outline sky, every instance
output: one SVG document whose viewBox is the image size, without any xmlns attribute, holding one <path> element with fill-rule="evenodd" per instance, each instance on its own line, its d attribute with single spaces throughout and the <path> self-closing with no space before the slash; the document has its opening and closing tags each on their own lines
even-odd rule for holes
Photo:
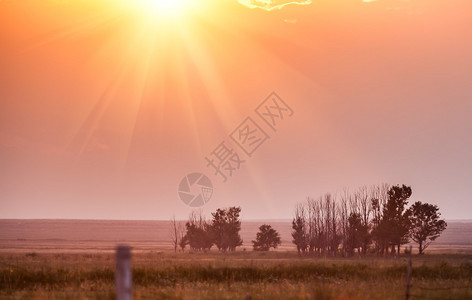
<svg viewBox="0 0 472 300">
<path fill-rule="evenodd" d="M 410 185 L 414 191 L 410 202 L 421 201 L 438 205 L 445 219 L 471 219 L 472 203 L 470 192 L 472 161 L 472 3 L 467 0 L 345 0 L 291 1 L 201 0 L 169 2 L 161 0 L 69 0 L 0 1 L 0 218 L 119 219 L 185 219 L 194 208 L 183 202 L 182 194 L 198 195 L 203 182 L 193 183 L 191 173 L 212 183 L 201 210 L 208 215 L 218 207 L 241 206 L 243 219 L 279 219 L 292 217 L 295 205 L 309 197 L 383 183 Z"/>
</svg>

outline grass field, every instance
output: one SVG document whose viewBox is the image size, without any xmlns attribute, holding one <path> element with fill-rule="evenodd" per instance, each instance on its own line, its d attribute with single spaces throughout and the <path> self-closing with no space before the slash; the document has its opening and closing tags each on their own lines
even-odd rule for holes
<svg viewBox="0 0 472 300">
<path fill-rule="evenodd" d="M 224 298 L 247 299 L 404 299 L 407 273 L 407 256 L 396 259 L 371 257 L 365 258 L 320 258 L 300 257 L 294 252 L 276 252 L 260 253 L 249 251 L 241 251 L 236 253 L 226 254 L 213 252 L 201 253 L 141 252 L 133 255 L 133 274 L 134 294 L 136 298 L 220 299 Z M 64 299 L 69 298 L 110 299 L 114 298 L 114 254 L 50 254 L 32 253 L 0 254 L 0 297 L 8 299 Z M 472 256 L 468 255 L 435 255 L 413 256 L 413 265 L 411 299 L 472 299 Z"/>
<path fill-rule="evenodd" d="M 133 249 L 134 294 L 136 299 L 342 299 L 404 299 L 407 273 L 407 256 L 396 259 L 371 257 L 363 258 L 321 258 L 299 257 L 294 250 L 290 234 L 290 221 L 269 221 L 282 235 L 282 244 L 278 250 L 265 253 L 252 252 L 250 242 L 254 238 L 258 227 L 266 221 L 243 222 L 241 235 L 245 243 L 236 253 L 224 254 L 213 251 L 209 253 L 171 253 L 169 238 L 169 222 L 162 221 L 43 220 L 0 220 L 0 299 L 114 299 L 115 245 L 123 243 L 130 245 Z M 424 256 L 413 255 L 412 299 L 472 299 L 472 222 L 451 222 L 442 236 L 429 248 Z"/>
</svg>

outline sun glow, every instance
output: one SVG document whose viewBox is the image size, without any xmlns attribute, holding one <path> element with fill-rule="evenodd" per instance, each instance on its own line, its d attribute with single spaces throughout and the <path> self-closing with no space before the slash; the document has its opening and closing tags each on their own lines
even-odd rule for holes
<svg viewBox="0 0 472 300">
<path fill-rule="evenodd" d="M 192 0 L 129 0 L 129 5 L 133 6 L 141 12 L 153 16 L 166 18 L 169 17 L 173 18 L 181 15 L 189 10 L 191 5 Z"/>
</svg>

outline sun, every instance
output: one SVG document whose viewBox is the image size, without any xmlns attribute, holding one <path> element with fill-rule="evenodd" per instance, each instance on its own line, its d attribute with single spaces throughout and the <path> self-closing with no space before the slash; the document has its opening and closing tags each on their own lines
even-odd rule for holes
<svg viewBox="0 0 472 300">
<path fill-rule="evenodd" d="M 139 7 L 137 8 L 144 13 L 159 17 L 176 17 L 181 15 L 188 10 L 191 4 L 192 0 L 130 0 L 135 5 Z"/>
</svg>

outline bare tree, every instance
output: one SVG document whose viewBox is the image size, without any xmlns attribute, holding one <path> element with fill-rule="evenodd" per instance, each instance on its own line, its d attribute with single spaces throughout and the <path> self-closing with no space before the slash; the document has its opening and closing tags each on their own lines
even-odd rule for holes
<svg viewBox="0 0 472 300">
<path fill-rule="evenodd" d="M 170 221 L 171 225 L 170 230 L 171 241 L 174 249 L 174 253 L 176 253 L 179 245 L 179 236 L 180 238 L 179 229 L 179 223 L 176 221 L 175 216 L 174 214 Z"/>
<path fill-rule="evenodd" d="M 203 228 L 208 222 L 204 215 L 202 210 L 200 208 L 199 210 L 195 210 L 190 213 L 189 217 L 188 222 L 190 225 L 194 225 L 199 228 Z"/>
<path fill-rule="evenodd" d="M 307 220 L 308 228 L 308 247 L 309 253 L 313 255 L 315 251 L 316 239 L 316 223 L 315 204 L 315 200 L 311 198 L 308 197 L 307 200 L 308 222 Z"/>
<path fill-rule="evenodd" d="M 178 243 L 182 252 L 184 252 L 185 249 L 187 244 L 188 244 L 188 239 L 187 239 L 185 226 L 183 222 L 179 222 L 178 229 L 179 236 L 178 239 Z"/>
<path fill-rule="evenodd" d="M 295 217 L 292 223 L 292 236 L 299 252 L 322 255 L 330 255 L 335 256 L 339 251 L 339 246 L 342 245 L 342 255 L 353 255 L 356 250 L 361 255 L 366 255 L 374 241 L 374 250 L 379 254 L 384 254 L 391 246 L 398 253 L 399 245 L 408 242 L 408 232 L 410 225 L 408 221 L 408 214 L 405 210 L 405 205 L 407 204 L 411 188 L 405 186 L 401 187 L 397 186 L 393 187 L 387 184 L 360 187 L 353 193 L 345 188 L 337 200 L 335 194 L 328 193 L 315 199 L 307 197 L 306 203 L 297 205 L 295 211 Z"/>
<path fill-rule="evenodd" d="M 347 249 L 347 240 L 349 225 L 349 216 L 348 203 L 350 203 L 350 199 L 351 197 L 348 189 L 346 187 L 341 195 L 340 212 L 340 218 L 341 236 L 343 248 L 342 247 L 343 255 L 343 256 L 347 256 L 346 247 Z"/>
<path fill-rule="evenodd" d="M 326 239 L 325 241 L 326 249 L 325 254 L 329 254 L 331 250 L 330 247 L 332 235 L 332 220 L 331 216 L 332 210 L 331 211 L 332 201 L 331 195 L 332 194 L 328 193 L 324 195 L 324 203 L 323 208 L 324 206 L 324 218 Z"/>
<path fill-rule="evenodd" d="M 326 225 L 324 221 L 325 217 L 324 218 L 325 213 L 323 199 L 324 198 L 320 196 L 317 202 L 316 203 L 315 210 L 316 216 L 317 240 L 318 254 L 320 255 L 324 255 L 326 250 Z"/>
<path fill-rule="evenodd" d="M 331 209 L 331 234 L 330 245 L 331 253 L 334 257 L 337 254 L 340 242 L 340 236 L 338 232 L 339 224 L 339 210 L 340 212 L 339 206 L 336 200 L 336 196 L 334 195 L 332 196 Z"/>
<path fill-rule="evenodd" d="M 361 219 L 361 223 L 363 232 L 361 234 L 361 240 L 362 254 L 365 255 L 369 246 L 371 242 L 370 227 L 370 218 L 372 210 L 372 206 L 369 197 L 369 192 L 368 187 L 364 186 L 359 189 L 358 193 L 359 205 L 359 210 Z"/>
<path fill-rule="evenodd" d="M 298 253 L 305 254 L 308 246 L 307 230 L 306 217 L 306 209 L 304 203 L 298 203 L 295 209 L 295 214 L 294 218 L 292 222 L 292 235 L 293 239 L 292 242 L 296 245 Z"/>
<path fill-rule="evenodd" d="M 371 228 L 372 226 L 371 234 L 372 238 L 375 243 L 375 246 L 377 254 L 383 255 L 387 249 L 388 242 L 381 226 L 381 224 L 383 217 L 383 212 L 386 204 L 388 200 L 388 192 L 390 189 L 390 185 L 384 183 L 380 185 L 376 185 L 371 187 L 371 205 L 372 215 Z"/>
<path fill-rule="evenodd" d="M 322 204 L 323 198 L 320 198 L 316 200 L 312 198 L 308 198 L 307 202 L 308 216 L 308 228 L 309 242 L 310 252 L 313 254 L 321 254 L 324 250 L 326 244 L 325 239 L 325 233 Z"/>
</svg>

